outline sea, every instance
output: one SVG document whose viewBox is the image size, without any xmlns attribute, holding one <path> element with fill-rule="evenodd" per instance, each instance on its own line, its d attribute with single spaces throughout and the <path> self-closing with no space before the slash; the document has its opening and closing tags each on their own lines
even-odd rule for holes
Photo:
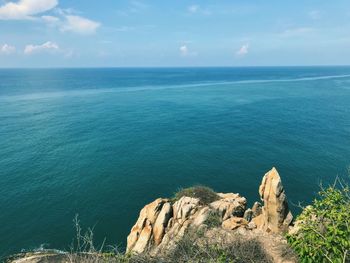
<svg viewBox="0 0 350 263">
<path fill-rule="evenodd" d="M 347 178 L 350 161 L 350 67 L 335 66 L 331 67 L 255 67 L 233 68 L 109 68 L 39 69 L 0 69 L 0 258 L 18 252 L 44 248 L 69 250 L 75 235 L 73 220 L 77 214 L 83 231 L 93 229 L 96 247 L 103 243 L 124 250 L 127 236 L 142 207 L 158 197 L 172 197 L 178 189 L 195 185 L 206 185 L 218 192 L 235 192 L 247 197 L 249 206 L 259 200 L 258 187 L 264 174 L 274 166 L 279 170 L 292 212 L 297 215 L 300 206 L 310 204 L 322 185 L 332 184 L 337 177 Z"/>
</svg>

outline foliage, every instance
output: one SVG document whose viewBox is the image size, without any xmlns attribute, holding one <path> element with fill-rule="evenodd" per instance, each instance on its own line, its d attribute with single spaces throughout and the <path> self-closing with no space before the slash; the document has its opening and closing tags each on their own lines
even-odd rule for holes
<svg viewBox="0 0 350 263">
<path fill-rule="evenodd" d="M 176 201 L 180 199 L 180 198 L 184 196 L 189 197 L 198 198 L 202 204 L 206 205 L 219 199 L 219 197 L 211 188 L 203 186 L 194 186 L 192 187 L 186 188 L 179 190 L 176 194 L 175 192 L 175 196 L 173 200 Z"/>
<path fill-rule="evenodd" d="M 212 210 L 209 213 L 208 217 L 205 221 L 204 224 L 205 224 L 210 228 L 212 228 L 221 226 L 222 222 L 222 218 L 219 212 L 215 210 L 216 211 Z"/>
<path fill-rule="evenodd" d="M 318 197 L 311 206 L 306 207 L 298 217 L 296 221 L 298 230 L 295 234 L 288 235 L 287 238 L 292 247 L 299 255 L 301 262 L 309 263 L 310 262 L 324 262 L 341 263 L 350 262 L 350 190 L 349 186 L 345 186 L 340 183 L 340 187 L 337 187 L 336 184 L 320 191 Z"/>
</svg>

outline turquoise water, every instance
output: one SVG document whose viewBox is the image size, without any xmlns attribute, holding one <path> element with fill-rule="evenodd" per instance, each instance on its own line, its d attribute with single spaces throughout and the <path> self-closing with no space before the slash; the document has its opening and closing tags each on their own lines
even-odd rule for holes
<svg viewBox="0 0 350 263">
<path fill-rule="evenodd" d="M 0 70 L 0 256 L 26 249 L 34 249 L 43 245 L 60 249 L 68 249 L 74 234 L 72 220 L 77 212 L 84 226 L 94 226 L 97 242 L 106 237 L 106 243 L 124 246 L 126 237 L 140 210 L 145 204 L 160 196 L 171 196 L 176 189 L 200 183 L 224 192 L 238 192 L 247 197 L 251 203 L 258 199 L 257 189 L 263 174 L 273 166 L 277 167 L 282 177 L 290 202 L 295 204 L 313 198 L 320 182 L 329 183 L 338 175 L 344 175 L 350 163 L 350 67 L 305 67 L 277 68 L 266 68 L 87 69 L 36 69 Z"/>
</svg>

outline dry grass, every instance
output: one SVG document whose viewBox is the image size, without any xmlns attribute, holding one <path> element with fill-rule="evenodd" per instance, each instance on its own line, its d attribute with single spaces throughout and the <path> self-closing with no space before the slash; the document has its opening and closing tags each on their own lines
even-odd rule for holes
<svg viewBox="0 0 350 263">
<path fill-rule="evenodd" d="M 203 205 L 207 205 L 219 199 L 219 197 L 211 188 L 203 186 L 192 186 L 194 187 L 185 188 L 178 191 L 173 199 L 175 201 L 179 200 L 180 198 L 184 196 L 189 197 L 198 198 Z"/>
<path fill-rule="evenodd" d="M 209 240 L 194 230 L 188 230 L 182 239 L 178 241 L 175 247 L 167 252 L 166 255 L 157 255 L 157 257 L 151 257 L 148 253 L 137 255 L 119 253 L 115 248 L 109 252 L 105 252 L 102 244 L 96 250 L 93 240 L 93 232 L 89 229 L 83 235 L 79 223 L 77 216 L 74 221 L 76 232 L 76 236 L 72 243 L 71 251 L 67 255 L 68 262 L 73 263 L 103 263 L 107 262 L 118 263 L 185 263 L 189 262 L 196 263 L 224 263 L 228 262 L 237 263 L 244 263 L 248 262 L 255 263 L 267 263 L 272 262 L 261 246 L 260 242 L 254 239 L 237 239 L 226 243 L 222 241 L 218 242 L 213 242 L 213 240 Z M 209 222 L 215 226 L 219 223 L 217 215 L 213 214 Z M 200 238 L 201 242 L 197 242 Z"/>
<path fill-rule="evenodd" d="M 166 256 L 159 260 L 153 261 L 153 262 L 176 263 L 174 262 L 183 263 L 187 262 L 200 263 L 212 263 L 210 262 L 221 263 L 231 262 L 238 263 L 244 263 L 248 262 L 255 263 L 268 263 L 273 261 L 265 252 L 262 247 L 260 242 L 255 239 L 238 238 L 230 242 L 220 241 L 214 241 L 217 239 L 209 239 L 205 237 L 199 236 L 197 232 L 193 231 L 188 231 L 184 237 L 179 241 L 174 249 L 169 252 Z"/>
</svg>

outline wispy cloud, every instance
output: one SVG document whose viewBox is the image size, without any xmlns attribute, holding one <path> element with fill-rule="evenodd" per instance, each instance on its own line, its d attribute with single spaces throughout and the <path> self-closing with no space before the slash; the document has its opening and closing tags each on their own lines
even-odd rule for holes
<svg viewBox="0 0 350 263">
<path fill-rule="evenodd" d="M 41 16 L 41 19 L 45 22 L 49 24 L 55 24 L 59 22 L 61 20 L 57 17 L 48 15 L 43 15 L 45 16 Z"/>
<path fill-rule="evenodd" d="M 285 37 L 292 37 L 306 35 L 314 31 L 314 29 L 310 27 L 297 27 L 299 28 L 294 28 L 288 29 L 281 33 L 280 36 Z"/>
<path fill-rule="evenodd" d="M 144 4 L 143 2 L 137 1 L 130 1 L 128 6 L 126 9 L 122 10 L 118 10 L 116 13 L 119 15 L 126 16 L 138 14 L 143 12 L 148 9 L 148 5 Z"/>
<path fill-rule="evenodd" d="M 8 44 L 2 44 L 4 45 L 0 46 L 0 54 L 3 54 L 8 55 L 12 54 L 16 52 L 16 48 L 15 47 Z"/>
<path fill-rule="evenodd" d="M 60 28 L 62 32 L 72 32 L 84 35 L 87 35 L 96 33 L 96 31 L 101 25 L 100 23 L 80 16 L 74 15 L 66 15 L 65 17 L 65 21 L 64 23 Z"/>
<path fill-rule="evenodd" d="M 321 19 L 322 15 L 322 13 L 318 10 L 313 10 L 309 12 L 308 15 L 311 19 L 316 20 Z"/>
<path fill-rule="evenodd" d="M 129 26 L 122 26 L 113 28 L 115 30 L 113 31 L 122 32 L 127 32 L 135 30 L 135 27 Z"/>
<path fill-rule="evenodd" d="M 0 7 L 0 20 L 14 20 L 33 19 L 33 16 L 47 11 L 52 9 L 57 6 L 58 2 L 57 0 L 21 0 L 17 2 L 8 2 L 1 6 Z"/>
<path fill-rule="evenodd" d="M 200 7 L 199 5 L 190 5 L 192 6 L 188 6 L 187 10 L 189 11 L 187 12 L 194 13 L 195 13 L 199 11 Z"/>
<path fill-rule="evenodd" d="M 211 13 L 209 9 L 201 7 L 200 5 L 194 4 L 195 5 L 191 5 L 187 7 L 187 12 L 191 14 L 197 14 L 210 15 Z"/>
<path fill-rule="evenodd" d="M 30 44 L 25 46 L 24 50 L 24 54 L 28 55 L 36 53 L 47 52 L 56 52 L 60 50 L 60 47 L 56 43 L 49 41 L 46 42 L 40 45 L 36 45 Z"/>
<path fill-rule="evenodd" d="M 249 44 L 245 44 L 243 45 L 236 51 L 236 55 L 239 56 L 244 56 L 248 54 L 249 52 Z"/>
</svg>

